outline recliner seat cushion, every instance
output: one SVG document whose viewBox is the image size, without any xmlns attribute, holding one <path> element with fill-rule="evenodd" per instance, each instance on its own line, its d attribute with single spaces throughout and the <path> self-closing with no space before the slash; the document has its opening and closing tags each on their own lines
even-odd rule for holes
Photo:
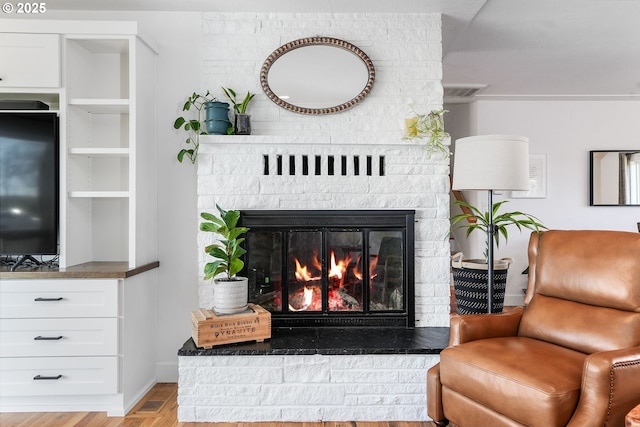
<svg viewBox="0 0 640 427">
<path fill-rule="evenodd" d="M 441 380 L 443 385 L 491 409 L 525 425 L 545 427 L 566 426 L 576 408 L 580 393 L 582 370 L 586 354 L 542 341 L 524 337 L 506 337 L 474 341 L 447 348 L 440 354 Z"/>
</svg>

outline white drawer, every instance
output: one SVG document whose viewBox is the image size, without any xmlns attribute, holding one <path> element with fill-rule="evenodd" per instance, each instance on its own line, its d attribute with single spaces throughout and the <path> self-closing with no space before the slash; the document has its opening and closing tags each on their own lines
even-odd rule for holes
<svg viewBox="0 0 640 427">
<path fill-rule="evenodd" d="M 54 34 L 24 34 L 0 33 L 0 87 L 60 87 L 60 47 L 59 36 Z"/>
<path fill-rule="evenodd" d="M 6 280 L 0 281 L 0 318 L 23 318 L 98 317 L 116 317 L 118 306 L 118 279 L 56 279 L 54 280 Z"/>
<path fill-rule="evenodd" d="M 118 390 L 117 370 L 118 362 L 118 357 L 82 357 L 38 358 L 0 358 L 0 396 L 34 396 L 57 395 L 96 394 L 115 394 Z"/>
<path fill-rule="evenodd" d="M 0 357 L 68 356 L 104 356 L 117 355 L 118 345 L 117 333 L 118 327 L 118 318 L 101 318 L 65 319 L 0 319 Z"/>
</svg>

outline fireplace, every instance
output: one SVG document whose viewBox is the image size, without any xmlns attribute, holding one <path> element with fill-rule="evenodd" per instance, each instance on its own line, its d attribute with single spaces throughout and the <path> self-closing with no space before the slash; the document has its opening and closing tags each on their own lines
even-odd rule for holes
<svg viewBox="0 0 640 427">
<path fill-rule="evenodd" d="M 413 266 L 414 244 L 414 210 L 329 210 L 325 211 L 289 210 L 266 211 L 262 210 L 241 211 L 241 224 L 251 228 L 246 237 L 245 270 L 241 273 L 249 278 L 249 300 L 272 312 L 272 322 L 275 327 L 341 326 L 414 326 L 414 275 Z"/>
</svg>

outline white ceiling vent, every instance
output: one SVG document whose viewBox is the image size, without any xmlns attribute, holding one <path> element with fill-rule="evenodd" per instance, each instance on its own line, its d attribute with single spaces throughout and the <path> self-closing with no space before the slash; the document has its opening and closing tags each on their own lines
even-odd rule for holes
<svg viewBox="0 0 640 427">
<path fill-rule="evenodd" d="M 488 86 L 484 84 L 443 84 L 444 92 L 444 102 L 471 102 L 473 98 L 477 93 L 481 91 Z"/>
</svg>

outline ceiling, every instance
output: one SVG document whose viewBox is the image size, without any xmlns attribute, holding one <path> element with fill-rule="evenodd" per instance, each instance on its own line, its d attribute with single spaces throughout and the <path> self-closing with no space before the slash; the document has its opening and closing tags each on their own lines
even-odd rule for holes
<svg viewBox="0 0 640 427">
<path fill-rule="evenodd" d="M 474 95 L 478 98 L 534 98 L 543 97 L 578 99 L 640 99 L 640 0 L 366 0 L 244 0 L 240 1 L 218 0 L 47 0 L 48 10 L 100 10 L 270 12 L 396 12 L 443 13 L 443 82 L 447 88 L 458 85 L 483 88 Z"/>
</svg>

